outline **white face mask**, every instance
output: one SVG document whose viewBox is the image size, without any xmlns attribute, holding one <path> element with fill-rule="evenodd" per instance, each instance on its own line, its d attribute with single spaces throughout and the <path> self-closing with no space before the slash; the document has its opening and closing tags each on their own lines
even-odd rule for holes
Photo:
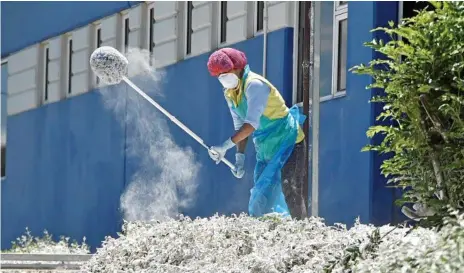
<svg viewBox="0 0 464 273">
<path fill-rule="evenodd" d="M 239 83 L 239 78 L 233 73 L 224 73 L 226 74 L 221 74 L 218 78 L 219 82 L 220 81 L 224 88 L 229 89 L 233 89 L 237 87 Z"/>
</svg>

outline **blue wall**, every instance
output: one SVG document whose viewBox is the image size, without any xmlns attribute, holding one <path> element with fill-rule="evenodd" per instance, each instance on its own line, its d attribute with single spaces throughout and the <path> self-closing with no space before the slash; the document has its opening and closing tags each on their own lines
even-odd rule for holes
<svg viewBox="0 0 464 273">
<path fill-rule="evenodd" d="M 8 117 L 7 176 L 2 185 L 2 249 L 10 247 L 10 242 L 24 232 L 26 225 L 35 234 L 40 234 L 45 229 L 56 235 L 64 234 L 78 240 L 86 235 L 91 246 L 98 246 L 105 235 L 113 235 L 120 229 L 121 217 L 118 199 L 138 166 L 136 158 L 126 157 L 124 153 L 125 140 L 130 138 L 133 130 L 121 128 L 117 118 L 104 107 L 98 92 L 89 93 L 13 116 Z M 233 131 L 232 121 L 218 81 L 207 73 L 206 64 L 208 53 L 165 68 L 166 77 L 163 83 L 164 96 L 154 97 L 159 103 L 210 144 L 222 143 Z M 191 146 L 202 166 L 199 176 L 201 182 L 196 205 L 183 213 L 192 216 L 210 216 L 217 212 L 226 214 L 247 211 L 249 191 L 251 187 L 254 162 L 254 150 L 251 141 L 247 149 L 247 175 L 241 180 L 236 180 L 224 164 L 217 165 L 212 162 L 203 148 L 177 127 L 169 122 L 170 129 L 176 143 L 183 147 Z M 288 100 L 291 96 L 291 89 L 292 29 L 288 28 L 268 34 L 269 48 L 268 77 Z M 261 74 L 262 64 L 262 36 L 233 45 L 246 52 L 251 68 Z"/>
<path fill-rule="evenodd" d="M 375 122 L 375 118 L 381 106 L 368 103 L 369 99 L 376 93 L 364 90 L 372 81 L 370 77 L 347 73 L 347 96 L 321 103 L 320 119 L 319 202 L 319 215 L 329 223 L 339 222 L 351 224 L 358 215 L 361 221 L 376 224 L 384 224 L 394 220 L 396 212 L 392 204 L 394 192 L 385 188 L 385 179 L 380 173 L 379 168 L 383 158 L 376 154 L 368 152 L 361 152 L 362 147 L 375 141 L 367 138 L 365 132 Z M 348 33 L 348 57 L 347 64 L 349 68 L 362 63 L 366 64 L 371 60 L 378 57 L 373 50 L 363 46 L 364 42 L 371 41 L 377 33 L 371 33 L 370 30 L 378 26 L 384 26 L 388 20 L 397 20 L 397 2 L 349 1 Z"/>
<path fill-rule="evenodd" d="M 66 100 L 17 115 L 8 117 L 7 130 L 7 176 L 1 187 L 1 215 L 2 249 L 9 247 L 11 241 L 23 233 L 28 226 L 33 234 L 40 235 L 45 228 L 55 235 L 65 234 L 77 239 L 87 236 L 89 242 L 94 245 L 110 234 L 114 235 L 120 228 L 119 198 L 124 188 L 123 155 L 124 136 L 120 125 L 112 114 L 104 110 L 96 92 L 92 92 L 85 95 Z"/>
<path fill-rule="evenodd" d="M 133 131 L 120 125 L 117 117 L 103 107 L 99 93 L 94 91 L 20 114 L 8 117 L 7 178 L 2 184 L 2 249 L 9 247 L 12 240 L 24 232 L 27 225 L 36 235 L 47 229 L 55 235 L 63 234 L 79 240 L 85 235 L 92 246 L 98 246 L 105 235 L 113 235 L 119 230 L 121 221 L 119 198 L 138 165 L 137 159 L 126 156 L 124 148 Z M 352 223 L 358 215 L 363 222 L 385 222 L 392 218 L 391 192 L 383 188 L 384 182 L 377 169 L 382 159 L 372 153 L 360 152 L 361 148 L 370 142 L 364 132 L 374 121 L 374 115 L 379 109 L 367 102 L 373 95 L 364 88 L 371 82 L 370 78 L 347 73 L 347 96 L 321 103 L 319 203 L 320 214 L 329 223 L 337 222 Z M 166 67 L 166 78 L 163 83 L 164 96 L 156 96 L 157 101 L 210 144 L 220 143 L 232 134 L 232 122 L 218 81 L 207 74 L 206 63 L 209 53 Z M 247 173 L 243 180 L 236 180 L 223 164 L 215 165 L 200 146 L 176 126 L 167 122 L 176 143 L 183 147 L 191 146 L 202 165 L 199 175 L 201 183 L 195 205 L 184 213 L 191 216 L 209 216 L 216 212 L 228 214 L 247 210 L 249 192 L 252 182 L 254 149 L 251 142 L 247 149 Z M 375 56 L 373 52 L 361 44 L 374 38 L 370 30 L 379 24 L 383 24 L 396 11 L 394 2 L 349 2 L 348 45 L 348 67 L 368 62 Z M 38 22 L 29 35 L 19 35 L 17 30 L 2 32 L 2 42 L 9 53 L 35 42 L 98 19 L 86 2 L 79 2 L 83 12 L 69 15 L 64 8 L 68 2 L 61 2 L 59 24 L 45 19 L 37 20 L 35 9 L 26 10 Z M 288 28 L 269 33 L 267 78 L 280 90 L 287 102 L 291 102 L 292 86 L 292 53 L 293 29 Z M 253 39 L 233 45 L 247 54 L 251 68 L 258 73 L 262 73 L 262 35 Z M 127 2 L 113 2 L 107 5 L 102 4 L 99 14 L 110 13 L 129 7 Z M 13 13 L 7 15 L 2 1 L 2 31 L 5 14 L 9 26 L 14 20 Z M 67 24 L 65 19 L 76 14 L 83 17 Z M 52 3 L 45 3 L 43 8 L 51 7 Z M 380 12 L 389 11 L 383 17 Z M 18 2 L 10 5 L 22 5 Z"/>
<path fill-rule="evenodd" d="M 127 9 L 139 3 L 139 1 L 13 1 L 9 2 L 1 1 L 1 58 L 5 57 L 10 54 L 29 46 L 47 39 L 86 25 L 101 18 L 114 14 L 122 10 Z"/>
<path fill-rule="evenodd" d="M 397 223 L 406 220 L 405 216 L 401 213 L 400 207 L 390 205 L 401 196 L 401 190 L 385 187 L 387 180 L 380 172 L 380 167 L 384 160 L 388 158 L 391 155 L 382 155 L 372 152 L 374 155 L 372 174 L 373 178 L 372 197 L 372 212 L 371 221 L 378 224 Z M 388 27 L 388 21 L 394 21 L 398 22 L 398 2 L 392 1 L 382 1 L 375 4 L 374 15 L 376 26 Z M 377 103 L 371 104 L 372 118 L 371 124 L 375 124 L 392 125 L 392 123 L 387 121 L 380 122 L 375 119 L 383 110 L 383 104 Z M 386 42 L 390 40 L 389 36 L 381 32 L 374 32 L 373 35 L 377 40 L 381 39 Z M 371 144 L 380 144 L 384 137 L 378 135 L 372 139 Z M 379 96 L 384 94 L 384 90 L 380 89 L 376 89 L 372 91 L 374 96 Z M 385 56 L 375 51 L 372 56 L 376 59 L 384 59 Z"/>
<path fill-rule="evenodd" d="M 347 96 L 321 103 L 320 122 L 320 148 L 319 202 L 320 216 L 325 218 L 328 223 L 338 222 L 353 223 L 356 217 L 360 216 L 361 221 L 366 222 L 370 221 L 371 179 L 369 171 L 372 167 L 372 155 L 368 153 L 360 153 L 361 148 L 368 143 L 365 133 L 371 123 L 370 106 L 367 102 L 372 95 L 364 89 L 370 82 L 370 78 L 347 73 Z M 349 2 L 348 37 L 348 67 L 369 62 L 372 58 L 372 51 L 362 46 L 362 42 L 372 40 L 372 35 L 369 31 L 374 27 L 373 9 L 375 2 Z"/>
</svg>

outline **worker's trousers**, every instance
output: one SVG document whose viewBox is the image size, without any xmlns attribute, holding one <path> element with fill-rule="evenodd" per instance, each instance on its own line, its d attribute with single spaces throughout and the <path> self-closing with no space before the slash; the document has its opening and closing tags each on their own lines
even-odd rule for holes
<svg viewBox="0 0 464 273">
<path fill-rule="evenodd" d="M 306 143 L 306 138 L 304 140 L 296 144 L 293 151 L 288 160 L 282 169 L 282 187 L 286 202 L 292 218 L 301 219 L 308 217 L 307 210 L 308 205 L 306 203 L 308 192 L 303 191 L 305 168 L 309 168 L 305 164 L 304 153 L 307 148 Z"/>
</svg>

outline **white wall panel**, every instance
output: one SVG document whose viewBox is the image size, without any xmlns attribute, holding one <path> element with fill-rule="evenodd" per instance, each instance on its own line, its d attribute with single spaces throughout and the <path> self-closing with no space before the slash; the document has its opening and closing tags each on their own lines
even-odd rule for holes
<svg viewBox="0 0 464 273">
<path fill-rule="evenodd" d="M 49 96 L 48 98 L 48 102 L 54 102 L 60 100 L 60 94 L 62 93 L 60 80 L 61 76 L 61 63 L 62 37 L 57 37 L 49 41 L 49 63 L 48 86 L 48 92 Z"/>
<path fill-rule="evenodd" d="M 37 106 L 36 93 L 37 95 L 35 88 L 34 90 L 30 90 L 12 95 L 13 96 L 8 96 L 7 103 L 7 111 L 8 115 L 12 115 L 25 111 L 35 108 Z"/>
<path fill-rule="evenodd" d="M 272 31 L 286 27 L 293 27 L 293 10 L 296 2 L 284 1 L 272 1 L 267 3 L 268 7 L 268 32 Z"/>
<path fill-rule="evenodd" d="M 158 67 L 174 63 L 177 61 L 178 45 L 178 5 L 180 2 L 171 1 L 167 2 L 154 2 L 154 18 L 155 22 L 153 28 L 153 40 L 155 45 L 153 49 L 153 54 L 155 61 L 155 65 Z"/>
<path fill-rule="evenodd" d="M 8 96 L 7 103 L 7 114 L 10 115 L 22 112 L 30 109 L 36 107 L 37 101 L 37 76 L 38 54 L 38 46 L 33 46 L 11 55 L 8 59 L 8 83 L 7 92 Z"/>
<path fill-rule="evenodd" d="M 129 34 L 129 47 L 133 47 L 140 48 L 142 47 L 141 41 L 141 37 L 142 31 L 141 32 L 142 16 L 142 4 L 130 9 L 128 16 L 129 20 L 130 33 Z"/>
<path fill-rule="evenodd" d="M 8 81 L 8 95 L 12 95 L 36 88 L 36 69 L 37 68 L 33 67 L 9 76 Z"/>
<path fill-rule="evenodd" d="M 88 91 L 89 87 L 89 76 L 88 78 L 89 70 L 90 42 L 90 28 L 91 27 L 87 26 L 73 32 L 72 37 L 73 42 L 72 65 L 71 70 L 72 74 L 71 87 L 71 95 L 80 94 Z"/>
<path fill-rule="evenodd" d="M 9 62 L 8 67 L 8 71 L 10 75 L 26 69 L 29 68 L 33 67 L 37 65 L 38 57 L 38 46 L 36 45 L 31 47 L 30 47 L 9 56 L 8 55 Z"/>
<path fill-rule="evenodd" d="M 117 40 L 116 42 L 117 34 L 117 21 L 118 15 L 113 15 L 102 20 L 101 26 L 102 46 L 110 46 L 116 48 L 117 48 Z"/>
<path fill-rule="evenodd" d="M 213 5 L 211 1 L 207 2 L 203 1 L 193 1 L 192 22 L 192 42 L 191 55 L 197 55 L 211 50 L 212 40 L 212 27 L 213 9 Z"/>
<path fill-rule="evenodd" d="M 155 2 L 154 9 L 154 14 L 155 18 L 160 18 L 164 16 L 167 16 L 173 13 L 176 13 L 177 7 L 177 2 L 175 1 L 158 1 L 160 2 Z"/>
<path fill-rule="evenodd" d="M 248 26 L 247 21 L 247 6 L 248 6 L 246 1 L 227 1 L 227 15 L 228 19 L 227 26 L 226 43 L 231 44 L 229 43 L 234 43 L 248 39 L 247 38 L 247 27 L 253 28 L 253 26 Z"/>
</svg>

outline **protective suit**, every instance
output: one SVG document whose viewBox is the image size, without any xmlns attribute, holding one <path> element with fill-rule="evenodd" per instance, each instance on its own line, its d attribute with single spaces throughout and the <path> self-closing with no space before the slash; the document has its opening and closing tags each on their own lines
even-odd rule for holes
<svg viewBox="0 0 464 273">
<path fill-rule="evenodd" d="M 243 121 L 250 119 L 247 98 L 251 96 L 245 92 L 252 82 L 260 81 L 268 87 L 269 92 L 258 121 L 259 125 L 254 123 L 255 131 L 251 134 L 256 151 L 256 164 L 254 172 L 254 185 L 251 191 L 248 209 L 251 216 L 259 217 L 267 213 L 276 212 L 289 215 L 289 208 L 286 199 L 290 199 L 289 195 L 285 198 L 282 187 L 282 169 L 292 153 L 296 143 L 302 142 L 305 137 L 300 125 L 304 122 L 305 118 L 296 105 L 289 110 L 279 92 L 272 84 L 263 77 L 251 71 L 247 64 L 242 67 L 244 54 L 226 49 L 225 56 L 221 54 L 221 61 L 212 61 L 207 64 L 212 75 L 219 75 L 228 69 L 237 68 L 243 69 L 237 87 L 224 89 L 224 95 L 236 124 L 236 119 Z M 230 57 L 232 65 L 221 69 L 221 65 L 228 64 L 226 57 Z M 241 126 L 236 126 L 236 130 Z"/>
</svg>

